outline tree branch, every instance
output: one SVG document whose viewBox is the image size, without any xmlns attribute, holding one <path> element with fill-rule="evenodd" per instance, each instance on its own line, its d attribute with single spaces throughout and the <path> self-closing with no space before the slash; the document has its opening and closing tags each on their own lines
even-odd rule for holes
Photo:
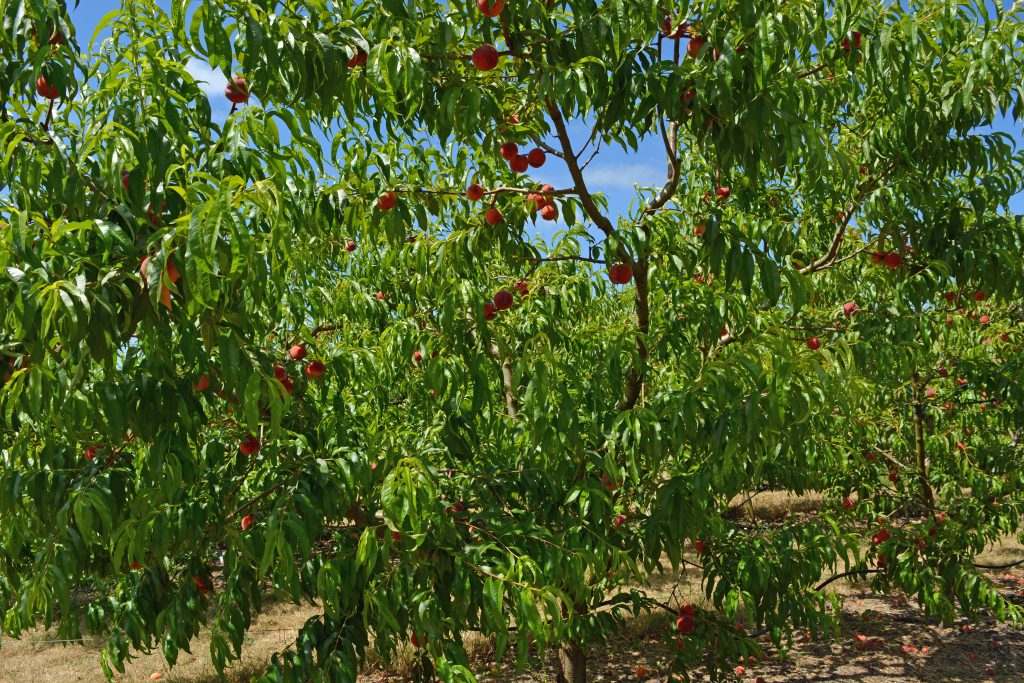
<svg viewBox="0 0 1024 683">
<path fill-rule="evenodd" d="M 663 207 L 676 193 L 680 177 L 680 162 L 678 158 L 676 141 L 677 125 L 674 121 L 666 130 L 664 120 L 660 119 L 659 124 L 666 151 L 668 169 L 666 182 L 658 196 L 651 201 L 645 210 L 646 213 L 652 213 Z"/>
<path fill-rule="evenodd" d="M 531 139 L 536 145 L 547 153 L 555 156 L 564 159 L 565 155 L 559 150 L 546 143 L 535 135 L 531 135 Z"/>
<path fill-rule="evenodd" d="M 518 413 L 518 403 L 515 391 L 514 378 L 510 357 L 506 355 L 502 360 L 502 369 L 503 387 L 506 401 L 506 405 L 508 416 L 512 418 L 516 417 Z"/>
<path fill-rule="evenodd" d="M 923 427 L 925 412 L 921 397 L 922 386 L 915 371 L 913 382 L 914 399 L 913 403 L 914 421 L 914 444 L 918 470 L 918 477 L 926 507 L 930 510 L 934 509 L 934 494 L 929 482 L 928 463 L 925 447 Z"/>
<path fill-rule="evenodd" d="M 438 195 L 465 196 L 465 190 L 434 189 L 420 188 L 394 188 L 389 191 L 399 194 L 417 194 Z M 500 186 L 483 192 L 484 196 L 495 195 L 506 193 L 511 194 L 521 194 L 525 195 L 540 192 L 535 188 L 527 188 Z M 558 196 L 572 195 L 577 194 L 575 188 L 568 188 L 564 189 L 544 192 L 545 195 Z"/>
<path fill-rule="evenodd" d="M 48 130 L 52 118 L 54 106 L 54 100 L 51 98 L 48 108 L 47 112 L 46 117 L 42 125 L 43 130 Z"/>
<path fill-rule="evenodd" d="M 295 480 L 292 478 L 285 478 L 280 480 L 254 497 L 248 500 L 231 512 L 226 515 L 224 519 L 225 523 L 237 517 L 240 513 L 257 505 L 274 493 L 290 482 Z"/>
<path fill-rule="evenodd" d="M 614 227 L 609 219 L 601 213 L 587 187 L 573 150 L 563 117 L 555 102 L 549 99 L 546 104 L 562 148 L 563 157 L 575 185 L 575 190 L 579 195 L 584 210 L 590 219 L 608 236 L 614 234 Z"/>
<path fill-rule="evenodd" d="M 643 391 L 646 365 L 649 355 L 649 349 L 647 339 L 650 330 L 649 319 L 649 262 L 647 254 L 642 254 L 636 261 L 633 267 L 633 274 L 635 293 L 635 300 L 638 328 L 636 342 L 637 353 L 639 358 L 637 364 L 629 370 L 626 379 L 626 390 L 624 398 L 617 406 L 619 410 L 630 410 L 635 406 Z"/>
<path fill-rule="evenodd" d="M 861 575 L 861 576 L 874 573 L 880 573 L 884 570 L 876 569 L 855 569 L 838 574 L 833 576 L 819 584 L 814 588 L 818 592 L 831 583 L 837 580 L 850 576 L 857 575 Z"/>
<path fill-rule="evenodd" d="M 605 260 L 577 255 L 571 255 L 569 256 L 547 257 L 528 257 L 524 260 L 534 263 L 572 261 L 578 261 L 587 262 L 604 265 Z"/>
<path fill-rule="evenodd" d="M 587 140 L 577 153 L 577 159 L 583 155 L 589 145 L 595 140 L 598 127 L 596 123 L 595 123 Z"/>
<path fill-rule="evenodd" d="M 639 361 L 629 372 L 626 380 L 627 386 L 625 396 L 618 406 L 620 410 L 631 410 L 643 393 L 646 367 L 649 355 L 649 347 L 647 341 L 650 329 L 649 288 L 649 254 L 645 249 L 636 260 L 633 269 L 638 330 L 636 345 Z M 663 119 L 659 119 L 662 138 L 665 145 L 668 169 L 666 182 L 659 195 L 648 204 L 645 213 L 655 212 L 673 197 L 678 186 L 680 165 L 676 151 L 676 124 L 672 123 L 667 130 Z M 649 232 L 641 220 L 639 224 L 645 236 L 649 238 Z"/>
<path fill-rule="evenodd" d="M 844 219 L 837 229 L 829 249 L 826 254 L 798 271 L 801 274 L 810 274 L 822 269 L 832 264 L 838 256 L 846 231 L 858 204 L 854 203 L 846 213 Z"/>
<path fill-rule="evenodd" d="M 336 331 L 344 329 L 344 324 L 339 323 L 337 324 L 323 324 L 315 326 L 310 332 L 311 336 L 316 336 L 320 334 Z"/>
<path fill-rule="evenodd" d="M 585 170 L 588 165 L 594 160 L 600 151 L 602 143 L 601 139 L 598 140 L 593 151 L 588 158 L 580 167 L 581 171 Z"/>
<path fill-rule="evenodd" d="M 491 355 L 500 359 L 502 364 L 502 381 L 507 413 L 510 418 L 514 418 L 517 416 L 519 407 L 515 390 L 514 377 L 512 369 L 511 358 L 509 355 L 502 355 L 500 348 L 496 344 L 491 346 Z"/>
<path fill-rule="evenodd" d="M 821 64 L 819 66 L 799 74 L 795 77 L 798 79 L 802 79 L 815 74 L 827 68 L 828 64 Z"/>
</svg>

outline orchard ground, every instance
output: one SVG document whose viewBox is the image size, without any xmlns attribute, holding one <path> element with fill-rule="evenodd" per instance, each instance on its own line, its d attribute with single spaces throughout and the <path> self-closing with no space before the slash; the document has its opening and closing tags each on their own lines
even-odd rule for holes
<svg viewBox="0 0 1024 683">
<path fill-rule="evenodd" d="M 929 622 L 910 599 L 900 595 L 884 596 L 872 593 L 869 582 L 841 580 L 829 586 L 845 596 L 840 638 L 796 636 L 793 648 L 783 655 L 771 649 L 766 660 L 744 664 L 743 681 L 754 681 L 760 675 L 765 681 L 890 683 L 897 681 L 1024 681 L 1024 634 L 994 620 L 960 621 L 950 629 Z M 604 646 L 591 649 L 591 678 L 595 681 L 636 681 L 665 683 L 673 645 L 663 637 L 672 630 L 669 615 L 656 615 L 633 621 Z M 0 652 L 0 683 L 34 683 L 38 681 L 103 681 L 98 661 L 102 640 L 68 646 L 43 642 L 49 635 L 39 629 L 19 641 L 6 641 Z M 243 660 L 228 672 L 227 681 L 245 681 L 263 672 L 272 655 L 292 644 L 297 629 L 318 611 L 315 605 L 270 604 L 247 634 Z M 159 652 L 133 659 L 120 681 L 144 681 L 157 671 L 165 682 L 210 683 L 218 680 L 209 656 L 208 632 L 193 642 L 193 654 L 182 653 L 177 666 L 170 670 Z M 468 634 L 467 639 L 476 674 L 483 683 L 553 683 L 557 670 L 553 651 L 544 667 L 518 672 L 508 660 L 496 664 L 489 642 Z M 758 523 L 815 513 L 822 499 L 814 494 L 761 493 L 753 497 L 741 496 L 734 500 L 735 513 Z M 666 602 L 705 604 L 698 571 L 692 567 L 676 576 L 665 561 L 666 573 L 653 576 L 648 591 L 657 599 Z M 986 572 L 1012 601 L 1024 604 L 1024 565 L 1015 568 Z M 1024 548 L 1015 537 L 1008 537 L 977 558 L 979 563 L 997 565 L 1024 559 Z M 406 680 L 412 652 L 408 650 L 402 660 L 387 669 L 372 667 L 359 678 L 366 683 L 395 683 Z M 685 561 L 694 563 L 700 558 L 688 551 Z"/>
</svg>

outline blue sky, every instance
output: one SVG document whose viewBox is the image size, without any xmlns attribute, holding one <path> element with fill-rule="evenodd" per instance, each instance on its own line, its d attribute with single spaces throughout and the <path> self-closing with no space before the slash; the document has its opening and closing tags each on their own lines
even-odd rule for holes
<svg viewBox="0 0 1024 683">
<path fill-rule="evenodd" d="M 635 196 L 634 185 L 659 186 L 664 182 L 665 174 L 664 150 L 660 139 L 653 137 L 641 143 L 639 150 L 632 154 L 615 147 L 605 147 L 584 174 L 591 191 L 605 193 L 613 214 L 625 214 L 630 203 Z M 88 40 L 99 21 L 108 12 L 121 6 L 121 0 L 86 0 L 71 12 L 80 43 Z M 211 104 L 215 118 L 226 118 L 230 107 L 222 95 L 226 80 L 221 73 L 200 62 L 192 62 L 189 67 L 194 76 L 208 84 L 207 91 L 211 95 Z M 531 175 L 536 181 L 550 184 L 559 188 L 570 187 L 572 182 L 564 166 L 557 158 L 549 157 L 548 163 L 541 169 L 531 171 Z M 1019 146 L 1024 145 L 1021 125 L 1007 118 L 996 122 L 994 129 L 1008 132 Z M 587 137 L 589 130 L 582 122 L 570 122 L 569 130 L 578 147 Z M 1011 210 L 1015 213 L 1024 213 L 1024 193 L 1019 193 L 1011 202 Z M 550 225 L 538 220 L 538 232 L 542 237 L 550 238 L 552 233 Z"/>
</svg>

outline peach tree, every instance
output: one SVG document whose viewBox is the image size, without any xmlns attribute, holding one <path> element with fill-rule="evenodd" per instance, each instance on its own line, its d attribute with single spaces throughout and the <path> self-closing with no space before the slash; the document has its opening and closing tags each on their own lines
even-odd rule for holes
<svg viewBox="0 0 1024 683">
<path fill-rule="evenodd" d="M 507 1 L 342 3 L 329 0 L 127 0 L 89 36 L 78 34 L 63 0 L 14 0 L 1 4 L 0 140 L 5 161 L 0 172 L 0 370 L 0 620 L 10 637 L 42 624 L 71 639 L 89 632 L 108 637 L 101 664 L 111 678 L 134 653 L 160 649 L 171 665 L 205 624 L 218 670 L 241 657 L 244 638 L 267 598 L 315 602 L 320 611 L 268 665 L 267 680 L 353 680 L 371 650 L 386 660 L 411 643 L 418 680 L 474 681 L 463 636 L 479 631 L 525 664 L 556 651 L 562 680 L 584 682 L 588 651 L 633 615 L 669 610 L 678 674 L 703 666 L 716 680 L 769 644 L 785 648 L 795 630 L 833 631 L 840 601 L 823 578 L 850 573 L 913 596 L 924 611 L 946 622 L 984 610 L 1014 622 L 1023 616 L 975 566 L 974 556 L 1005 534 L 1019 534 L 1022 491 L 1024 228 L 1008 203 L 1024 186 L 1024 158 L 992 122 L 1022 118 L 1022 7 L 994 10 L 982 2 L 782 2 Z M 608 148 L 650 155 L 653 144 L 666 177 L 617 210 L 586 168 Z M 744 520 L 740 503 L 769 488 L 823 494 L 823 508 L 803 520 L 771 523 Z M 656 572 L 696 571 L 707 594 L 699 606 L 659 602 L 645 587 Z M 223 73 L 231 112 L 222 120 L 188 66 L 193 59 Z M 564 188 L 532 179 L 543 165 L 562 169 Z"/>
</svg>

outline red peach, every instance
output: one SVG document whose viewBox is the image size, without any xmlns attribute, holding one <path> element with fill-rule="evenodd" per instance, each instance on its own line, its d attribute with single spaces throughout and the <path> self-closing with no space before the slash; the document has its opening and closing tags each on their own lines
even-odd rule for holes
<svg viewBox="0 0 1024 683">
<path fill-rule="evenodd" d="M 397 203 L 397 196 L 394 192 L 388 191 L 379 197 L 377 204 L 379 210 L 383 212 L 389 211 L 395 207 Z"/>
<path fill-rule="evenodd" d="M 350 57 L 347 63 L 348 68 L 355 68 L 366 63 L 367 59 L 367 54 L 360 46 L 352 57 Z"/>
<path fill-rule="evenodd" d="M 500 154 L 506 161 L 510 161 L 518 155 L 518 146 L 513 142 L 506 142 L 500 146 Z"/>
<path fill-rule="evenodd" d="M 45 76 L 41 75 L 37 80 L 36 89 L 38 95 L 46 99 L 54 100 L 60 97 L 60 93 L 56 87 L 49 84 Z"/>
<path fill-rule="evenodd" d="M 499 55 L 497 50 L 493 45 L 487 44 L 483 44 L 476 48 L 471 55 L 472 62 L 478 71 L 484 72 L 492 70 L 497 66 L 499 59 Z"/>
<path fill-rule="evenodd" d="M 224 94 L 227 99 L 234 104 L 238 104 L 247 103 L 249 98 L 249 92 L 246 79 L 240 76 L 235 76 L 225 87 Z"/>
<path fill-rule="evenodd" d="M 242 455 L 248 456 L 257 453 L 261 448 L 261 443 L 257 437 L 250 435 L 239 446 L 239 450 Z"/>
<path fill-rule="evenodd" d="M 678 618 L 676 622 L 676 628 L 679 633 L 685 635 L 693 632 L 695 628 L 695 620 L 693 616 L 687 615 L 683 615 Z"/>
<path fill-rule="evenodd" d="M 612 265 L 609 269 L 609 279 L 614 284 L 623 285 L 629 283 L 632 277 L 632 270 L 630 264 L 620 263 Z"/>
<path fill-rule="evenodd" d="M 496 17 L 501 13 L 505 3 L 505 0 L 477 0 L 476 3 L 478 10 L 486 16 L 491 18 Z"/>
<path fill-rule="evenodd" d="M 484 218 L 489 225 L 496 225 L 502 222 L 503 218 L 502 214 L 497 208 L 492 206 L 486 210 Z"/>
<path fill-rule="evenodd" d="M 493 303 L 497 311 L 506 310 L 511 308 L 514 302 L 513 295 L 506 290 L 501 290 L 494 295 L 493 299 Z"/>
<path fill-rule="evenodd" d="M 687 46 L 687 54 L 692 58 L 696 58 L 700 53 L 703 47 L 706 45 L 707 41 L 705 38 L 696 36 L 691 38 Z"/>
<path fill-rule="evenodd" d="M 508 162 L 511 170 L 516 173 L 525 173 L 529 167 L 528 156 L 521 154 L 517 155 Z"/>
</svg>

